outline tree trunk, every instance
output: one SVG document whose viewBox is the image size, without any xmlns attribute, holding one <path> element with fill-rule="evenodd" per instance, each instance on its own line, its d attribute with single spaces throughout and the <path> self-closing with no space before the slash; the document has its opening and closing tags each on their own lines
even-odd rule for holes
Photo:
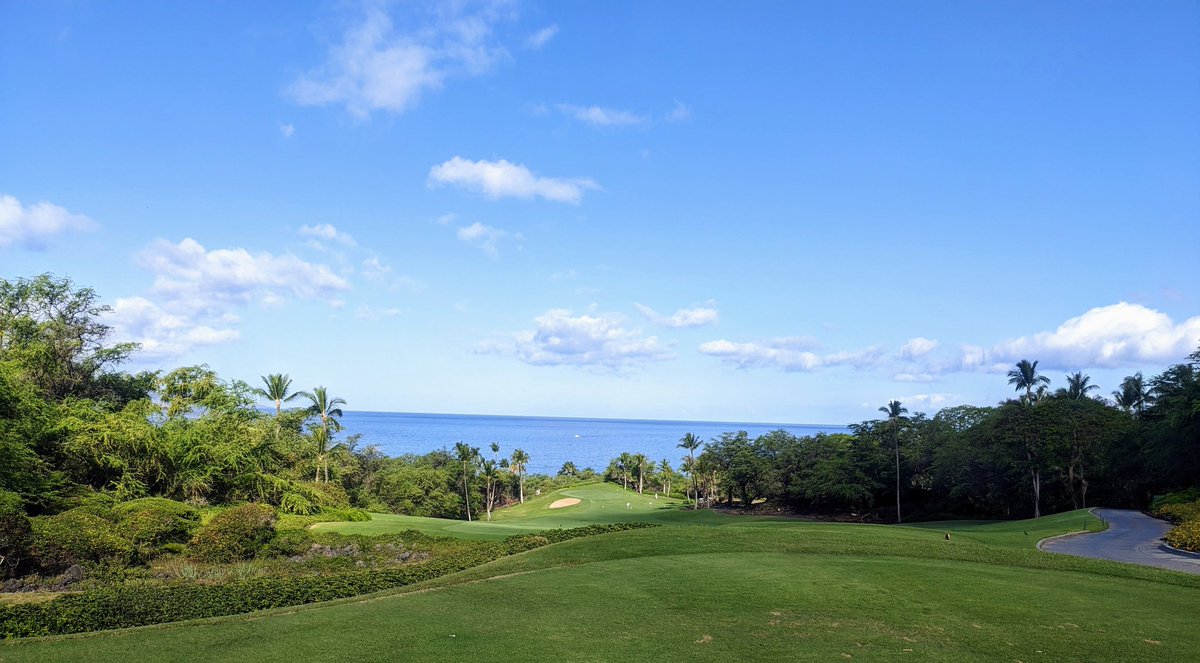
<svg viewBox="0 0 1200 663">
<path fill-rule="evenodd" d="M 466 509 L 467 517 L 469 522 L 472 520 L 469 501 L 469 493 L 467 476 L 466 471 L 466 465 L 464 462 L 464 497 Z"/>
<path fill-rule="evenodd" d="M 1036 469 L 1031 469 L 1031 473 L 1035 502 L 1035 507 L 1034 518 L 1040 518 L 1040 470 Z"/>
<path fill-rule="evenodd" d="M 520 503 L 524 504 L 523 481 L 523 471 L 518 473 L 519 483 Z"/>
<path fill-rule="evenodd" d="M 902 522 L 901 514 L 900 495 L 900 461 L 898 445 L 898 439 L 896 436 L 895 431 L 893 431 L 895 454 L 896 482 L 896 502 L 897 524 Z"/>
</svg>

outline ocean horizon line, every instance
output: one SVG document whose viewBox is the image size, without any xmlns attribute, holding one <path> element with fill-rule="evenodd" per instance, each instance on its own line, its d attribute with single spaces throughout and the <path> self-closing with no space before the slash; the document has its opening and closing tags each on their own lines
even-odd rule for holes
<svg viewBox="0 0 1200 663">
<path fill-rule="evenodd" d="M 851 424 L 804 423 L 796 422 L 744 421 L 660 418 L 602 417 L 591 417 L 544 415 L 460 413 L 446 412 L 412 412 L 404 411 L 343 409 L 346 414 L 364 414 L 397 415 L 420 417 L 461 417 L 465 418 L 526 419 L 560 421 L 616 422 L 627 423 L 667 423 L 713 425 L 749 425 L 757 427 L 778 426 L 783 427 L 844 428 L 848 428 Z"/>
</svg>

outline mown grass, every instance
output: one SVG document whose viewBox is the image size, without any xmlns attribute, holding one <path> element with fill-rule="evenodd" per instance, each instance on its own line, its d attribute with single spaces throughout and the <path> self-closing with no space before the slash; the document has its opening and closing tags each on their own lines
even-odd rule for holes
<svg viewBox="0 0 1200 663">
<path fill-rule="evenodd" d="M 681 660 L 850 660 L 912 655 L 931 660 L 1200 660 L 1200 637 L 1195 609 L 1200 599 L 1200 577 L 977 542 L 967 537 L 918 528 L 799 523 L 786 527 L 664 527 L 581 539 L 532 551 L 399 591 L 365 599 L 193 623 L 86 636 L 25 641 L 0 650 L 3 660 L 398 660 Z"/>
<path fill-rule="evenodd" d="M 1200 577 L 1157 569 L 1046 553 L 1034 549 L 1037 539 L 1103 525 L 1084 510 L 1013 523 L 945 522 L 904 526 L 848 525 L 686 510 L 682 501 L 640 496 L 610 485 L 595 484 L 558 491 L 497 514 L 490 524 L 386 516 L 366 523 L 320 523 L 316 528 L 361 533 L 416 529 L 464 538 L 492 538 L 519 532 L 637 519 L 673 525 L 575 540 L 504 558 L 449 576 L 368 597 L 195 622 L 88 635 L 18 641 L 0 649 L 3 661 L 188 660 L 419 660 L 423 661 L 634 660 L 872 660 L 911 656 L 927 660 L 1073 661 L 1200 660 Z M 579 497 L 581 504 L 551 511 L 545 507 L 563 497 Z"/>
</svg>

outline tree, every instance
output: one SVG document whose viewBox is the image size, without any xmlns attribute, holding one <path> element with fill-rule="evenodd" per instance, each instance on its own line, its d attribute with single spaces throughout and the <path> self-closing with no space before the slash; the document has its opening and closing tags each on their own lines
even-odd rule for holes
<svg viewBox="0 0 1200 663">
<path fill-rule="evenodd" d="M 1029 403 L 1036 403 L 1035 390 L 1042 385 L 1048 385 L 1051 380 L 1047 377 L 1037 373 L 1038 360 L 1031 363 L 1026 359 L 1022 359 L 1017 363 L 1015 368 L 1008 372 L 1008 383 L 1014 385 L 1015 390 L 1019 391 L 1023 389 L 1027 392 L 1023 400 Z"/>
<path fill-rule="evenodd" d="M 887 415 L 889 427 L 891 431 L 895 455 L 896 505 L 897 524 L 902 522 L 900 497 L 901 493 L 900 476 L 900 460 L 898 436 L 897 429 L 901 421 L 907 421 L 907 417 L 903 416 L 908 413 L 907 409 L 901 406 L 901 402 L 897 400 L 891 400 L 886 407 L 880 407 L 879 410 Z"/>
<path fill-rule="evenodd" d="M 340 407 L 346 404 L 346 400 L 339 398 L 330 398 L 324 386 L 317 386 L 310 392 L 305 391 L 299 392 L 295 395 L 305 397 L 311 401 L 311 405 L 307 409 L 308 413 L 319 417 L 322 427 L 328 432 L 336 432 L 342 429 L 339 419 L 344 415 Z"/>
<path fill-rule="evenodd" d="M 292 381 L 287 374 L 271 374 L 266 376 L 260 376 L 266 388 L 256 388 L 251 392 L 257 396 L 273 402 L 275 406 L 277 419 L 282 413 L 282 404 L 293 400 L 303 395 L 303 392 L 297 392 L 289 393 L 289 388 Z"/>
<path fill-rule="evenodd" d="M 642 495 L 649 461 L 644 454 L 638 453 L 631 456 L 631 462 L 632 469 L 636 472 L 637 484 L 637 492 Z"/>
<path fill-rule="evenodd" d="M 510 461 L 510 468 L 513 473 L 517 475 L 519 484 L 519 501 L 524 504 L 524 494 L 523 490 L 524 484 L 524 475 L 530 458 L 528 454 L 520 449 L 514 449 Z"/>
<path fill-rule="evenodd" d="M 472 475 L 471 468 L 475 460 L 479 455 L 479 449 L 461 441 L 455 444 L 455 457 L 462 465 L 462 484 L 468 522 L 472 520 L 471 516 L 469 496 L 469 481 Z"/>
<path fill-rule="evenodd" d="M 31 381 L 56 401 L 70 396 L 110 401 L 120 406 L 129 401 L 145 397 L 153 379 L 151 374 L 131 376 L 114 373 L 109 370 L 127 359 L 140 346 L 136 343 L 104 344 L 113 329 L 103 321 L 112 308 L 99 303 L 99 297 L 92 288 L 76 288 L 69 278 L 58 279 L 47 273 L 31 279 L 18 278 L 14 283 L 0 278 L 0 361 L 16 361 Z"/>
<path fill-rule="evenodd" d="M 1129 413 L 1139 417 L 1143 414 L 1146 407 L 1153 402 L 1152 391 L 1148 387 L 1140 371 L 1132 376 L 1125 377 L 1118 390 L 1111 392 L 1119 407 Z"/>
<path fill-rule="evenodd" d="M 572 461 L 568 461 L 563 464 L 558 473 L 559 476 L 576 477 L 580 473 L 576 465 Z"/>
<path fill-rule="evenodd" d="M 485 483 L 485 503 L 487 520 L 491 521 L 493 509 L 497 499 L 497 494 L 501 477 L 497 463 L 493 460 L 483 458 L 480 462 L 480 467 Z"/>
<path fill-rule="evenodd" d="M 659 462 L 660 471 L 659 475 L 664 495 L 670 497 L 672 479 L 674 472 L 669 463 L 668 459 L 664 458 Z"/>
<path fill-rule="evenodd" d="M 1069 399 L 1076 400 L 1086 398 L 1089 391 L 1098 390 L 1098 386 L 1090 383 L 1090 377 L 1080 372 L 1076 372 L 1066 376 L 1067 387 L 1063 394 Z"/>
<path fill-rule="evenodd" d="M 622 452 L 615 461 L 615 468 L 619 473 L 624 489 L 628 489 L 628 482 L 630 478 L 630 472 L 634 462 L 633 455 L 627 452 Z"/>
<path fill-rule="evenodd" d="M 686 449 L 688 452 L 688 463 L 686 467 L 690 481 L 690 496 L 693 501 L 693 511 L 698 507 L 698 499 L 695 471 L 696 465 L 694 453 L 696 449 L 704 442 L 689 431 L 681 438 L 677 447 Z"/>
</svg>

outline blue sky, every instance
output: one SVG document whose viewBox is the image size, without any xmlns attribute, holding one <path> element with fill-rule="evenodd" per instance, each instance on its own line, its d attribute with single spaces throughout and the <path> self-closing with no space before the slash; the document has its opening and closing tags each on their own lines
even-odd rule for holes
<svg viewBox="0 0 1200 663">
<path fill-rule="evenodd" d="M 135 368 L 207 363 L 229 379 L 288 372 L 300 388 L 323 383 L 357 409 L 508 414 L 841 423 L 871 418 L 891 398 L 926 413 L 959 403 L 990 404 L 1012 395 L 1003 374 L 1017 359 L 1036 359 L 1058 387 L 1067 371 L 1084 370 L 1107 393 L 1134 370 L 1155 374 L 1200 345 L 1200 2 L 389 3 L 75 2 L 0 3 L 0 277 L 63 274 L 102 293 L 118 337 L 144 343 Z"/>
</svg>

